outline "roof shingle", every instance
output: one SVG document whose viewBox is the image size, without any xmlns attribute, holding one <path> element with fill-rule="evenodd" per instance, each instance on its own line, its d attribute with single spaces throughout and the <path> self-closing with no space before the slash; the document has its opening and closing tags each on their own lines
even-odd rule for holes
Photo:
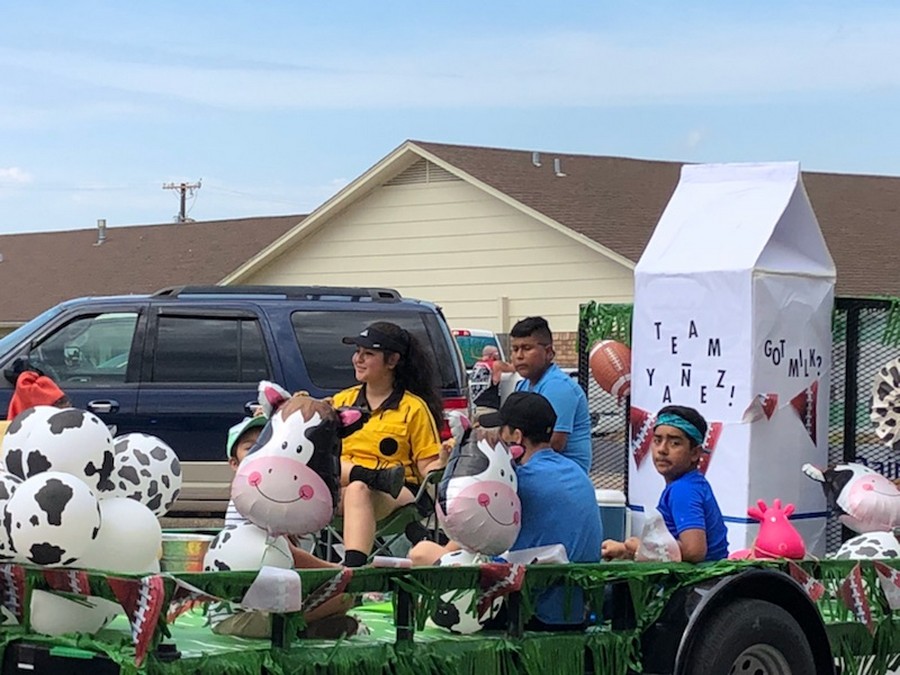
<svg viewBox="0 0 900 675">
<path fill-rule="evenodd" d="M 63 300 L 82 296 L 153 292 L 165 286 L 187 284 L 214 284 L 301 221 L 306 216 L 290 215 L 200 222 L 107 228 L 105 242 L 97 246 L 98 229 L 0 235 L 0 321 L 25 321 Z"/>
<path fill-rule="evenodd" d="M 471 176 L 631 260 L 637 262 L 678 182 L 682 163 L 595 156 L 540 152 L 540 168 L 533 165 L 531 151 L 490 148 L 411 141 L 415 145 L 462 170 Z M 900 297 L 900 178 L 862 175 L 803 172 L 804 184 L 837 268 L 837 292 L 842 295 L 863 296 L 886 294 Z M 560 159 L 561 176 L 555 176 L 554 161 Z"/>
</svg>

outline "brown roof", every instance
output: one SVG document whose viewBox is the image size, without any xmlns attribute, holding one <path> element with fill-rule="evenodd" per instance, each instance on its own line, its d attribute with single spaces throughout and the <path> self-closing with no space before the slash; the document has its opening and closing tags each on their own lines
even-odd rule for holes
<svg viewBox="0 0 900 675">
<path fill-rule="evenodd" d="M 512 150 L 410 141 L 416 145 L 527 206 L 588 237 L 636 263 L 678 182 L 681 163 L 540 152 L 540 168 L 533 165 L 531 151 Z M 900 296 L 900 178 L 858 175 L 803 172 L 804 184 L 837 268 L 837 293 L 848 296 L 891 295 Z M 559 159 L 564 177 L 555 176 L 554 161 Z"/>
<path fill-rule="evenodd" d="M 0 321 L 24 321 L 63 300 L 81 296 L 152 292 L 166 286 L 185 284 L 214 284 L 301 221 L 305 215 L 284 216 L 140 226 L 107 227 L 105 242 L 97 247 L 98 229 L 0 235 Z"/>
</svg>

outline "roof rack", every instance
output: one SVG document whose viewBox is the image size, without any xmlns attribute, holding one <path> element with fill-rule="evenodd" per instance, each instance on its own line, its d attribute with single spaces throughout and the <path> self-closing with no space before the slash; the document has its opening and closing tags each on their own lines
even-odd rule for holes
<svg viewBox="0 0 900 675">
<path fill-rule="evenodd" d="M 316 286 L 236 285 L 234 286 L 176 286 L 163 288 L 153 293 L 151 297 L 172 297 L 209 295 L 210 296 L 258 296 L 283 297 L 289 299 L 317 299 L 323 297 L 344 297 L 356 301 L 365 299 L 374 302 L 396 302 L 403 298 L 395 289 L 384 288 Z"/>
</svg>

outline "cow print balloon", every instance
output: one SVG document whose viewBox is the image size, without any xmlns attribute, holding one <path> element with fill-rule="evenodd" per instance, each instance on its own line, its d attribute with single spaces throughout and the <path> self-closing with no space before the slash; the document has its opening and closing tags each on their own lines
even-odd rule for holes
<svg viewBox="0 0 900 675">
<path fill-rule="evenodd" d="M 834 557 L 841 560 L 880 559 L 900 559 L 900 543 L 892 532 L 869 532 L 852 538 L 844 542 L 838 550 Z"/>
<path fill-rule="evenodd" d="M 38 406 L 24 411 L 13 419 L 2 442 L 2 452 L 6 470 L 20 478 L 26 479 L 46 471 L 56 471 L 70 474 L 82 480 L 99 496 L 113 491 L 114 485 L 110 479 L 114 465 L 114 455 L 112 438 L 106 425 L 96 416 L 90 412 L 74 408 L 61 409 L 50 406 Z"/>
<path fill-rule="evenodd" d="M 6 472 L 0 471 L 0 515 L 4 510 L 7 502 L 22 481 L 18 477 Z M 0 562 L 10 561 L 16 559 L 16 555 L 11 547 L 8 535 L 4 527 L 0 527 Z"/>
<path fill-rule="evenodd" d="M 72 475 L 53 471 L 48 471 L 28 479 L 19 485 L 7 503 L 4 515 L 4 525 L 14 550 L 22 560 L 39 565 L 57 566 L 76 564 L 96 539 L 100 528 L 101 518 L 99 503 L 89 487 L 82 481 Z"/>
<path fill-rule="evenodd" d="M 502 598 L 496 598 L 491 605 L 482 616 L 476 617 L 471 606 L 474 600 L 474 591 L 452 591 L 441 595 L 437 602 L 434 612 L 430 618 L 433 624 L 458 634 L 470 634 L 480 631 L 486 621 L 496 615 L 502 605 Z M 443 555 L 437 565 L 446 566 L 479 565 L 490 561 L 489 557 L 464 550 L 456 550 Z"/>
<path fill-rule="evenodd" d="M 158 517 L 167 513 L 179 495 L 182 484 L 182 473 L 179 460 L 173 449 L 162 440 L 154 436 L 137 433 L 130 433 L 115 438 L 115 468 L 113 474 L 116 496 L 127 497 L 140 502 L 146 506 Z"/>
<path fill-rule="evenodd" d="M 254 571 L 266 566 L 288 569 L 293 566 L 293 558 L 286 539 L 283 535 L 269 539 L 266 531 L 249 522 L 237 525 L 228 525 L 212 540 L 204 559 L 204 571 Z"/>
</svg>

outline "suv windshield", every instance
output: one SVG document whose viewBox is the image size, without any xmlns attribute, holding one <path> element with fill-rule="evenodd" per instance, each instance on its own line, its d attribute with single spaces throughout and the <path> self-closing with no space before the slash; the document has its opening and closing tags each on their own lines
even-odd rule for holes
<svg viewBox="0 0 900 675">
<path fill-rule="evenodd" d="M 373 312 L 351 311 L 295 311 L 291 318 L 296 338 L 311 380 L 315 385 L 324 389 L 342 389 L 356 384 L 351 358 L 354 348 L 341 342 L 342 337 L 356 335 L 369 324 L 377 320 L 389 321 L 406 329 L 416 337 L 433 360 L 443 388 L 459 388 L 460 384 L 453 365 L 454 360 L 436 315 L 424 312 Z"/>
<path fill-rule="evenodd" d="M 22 340 L 33 335 L 40 330 L 41 327 L 63 311 L 62 306 L 56 306 L 47 310 L 5 336 L 0 341 L 0 354 L 6 354 Z"/>
</svg>

